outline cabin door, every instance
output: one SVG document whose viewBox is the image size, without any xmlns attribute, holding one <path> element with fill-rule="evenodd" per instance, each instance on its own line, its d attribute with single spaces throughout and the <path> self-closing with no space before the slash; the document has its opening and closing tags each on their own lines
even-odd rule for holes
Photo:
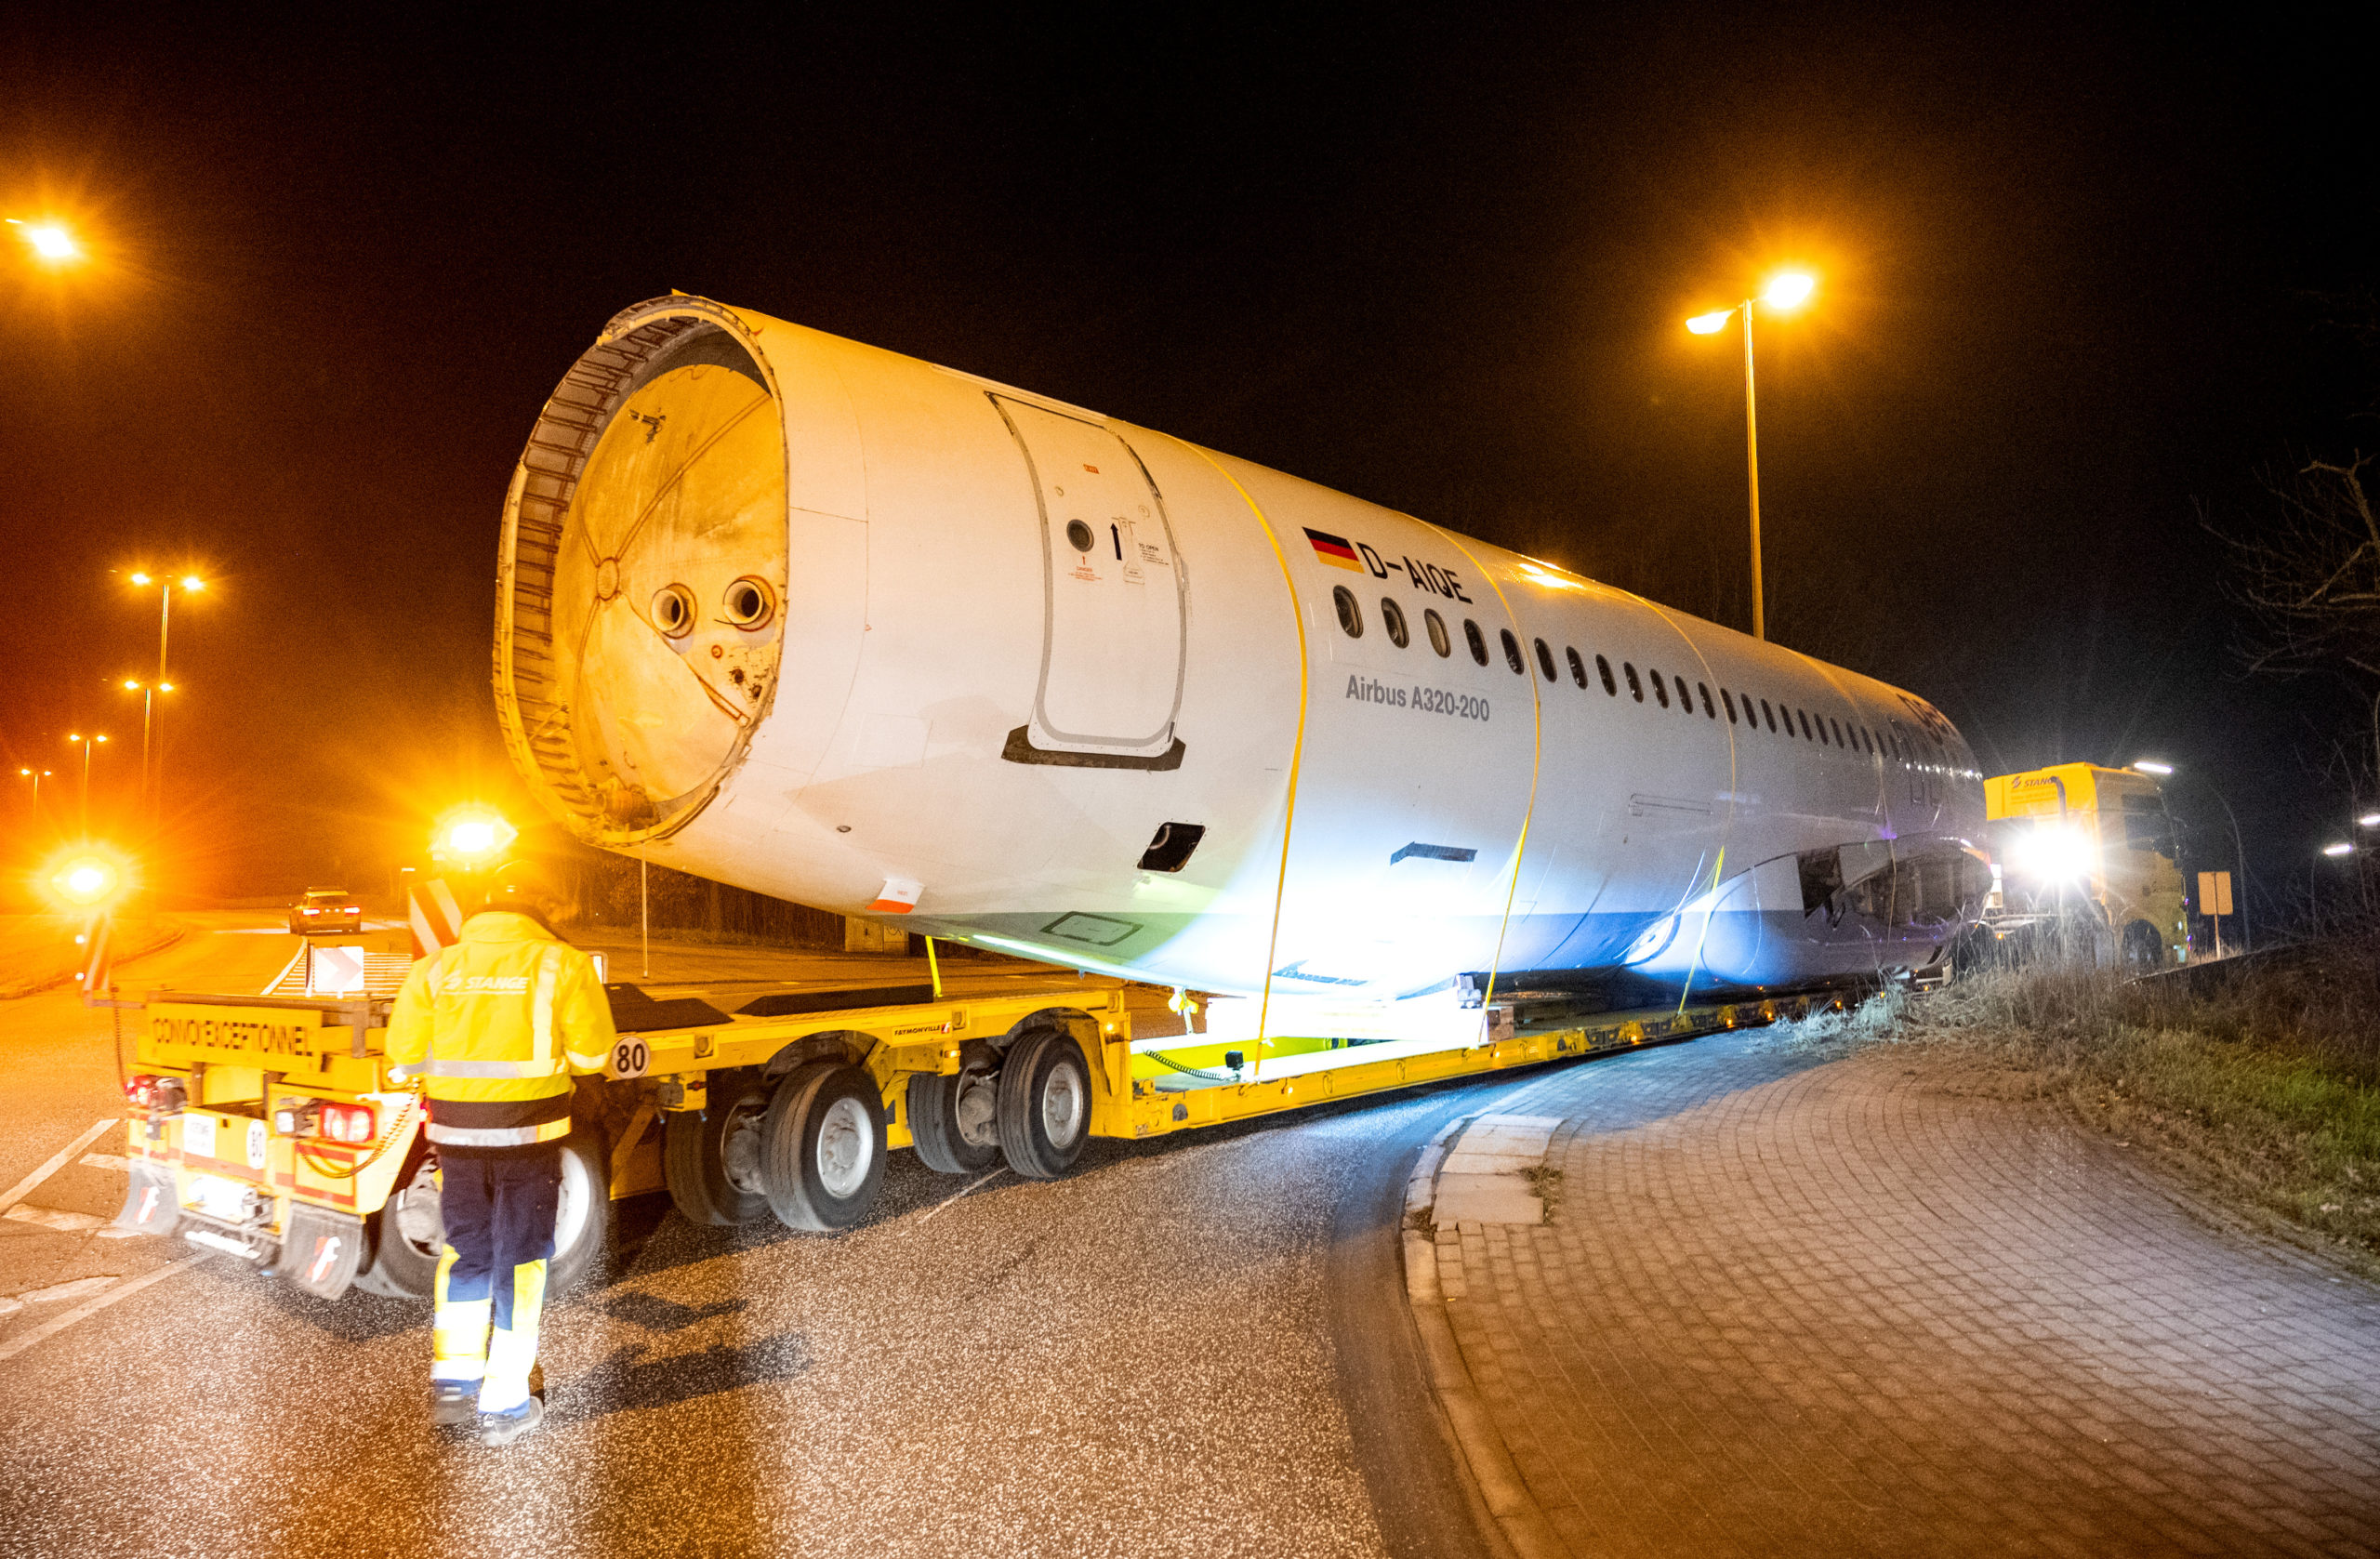
<svg viewBox="0 0 2380 1559">
<path fill-rule="evenodd" d="M 1031 476 L 1039 509 L 1045 582 L 1042 656 L 1031 722 L 1012 734 L 1004 757 L 1015 761 L 1144 768 L 1178 766 L 1183 746 L 1173 732 L 1183 690 L 1186 588 L 1163 506 L 1138 457 L 1116 434 L 1095 424 L 996 394 L 993 399 L 1018 441 Z"/>
</svg>

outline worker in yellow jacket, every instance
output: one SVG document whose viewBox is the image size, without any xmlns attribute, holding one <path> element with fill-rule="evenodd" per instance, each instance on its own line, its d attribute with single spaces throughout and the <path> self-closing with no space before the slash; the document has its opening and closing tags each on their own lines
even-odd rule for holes
<svg viewBox="0 0 2380 1559">
<path fill-rule="evenodd" d="M 455 1426 L 477 1420 L 485 1444 L 505 1445 L 537 1427 L 545 1409 L 532 1381 L 547 1271 L 554 1252 L 563 1141 L 572 1129 L 572 1066 L 600 1070 L 615 1036 L 608 1002 L 591 958 L 563 944 L 551 926 L 569 907 L 567 894 L 546 874 L 516 865 L 502 874 L 484 908 L 466 919 L 456 943 L 416 963 L 394 1005 L 386 1039 L 392 1077 L 422 1079 L 429 1110 L 427 1135 L 438 1157 L 445 1241 L 436 1275 L 433 1335 L 433 1420 Z"/>
</svg>

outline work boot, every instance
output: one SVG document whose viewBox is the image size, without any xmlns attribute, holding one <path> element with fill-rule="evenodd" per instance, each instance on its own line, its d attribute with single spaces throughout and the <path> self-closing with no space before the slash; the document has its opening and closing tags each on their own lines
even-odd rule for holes
<svg viewBox="0 0 2380 1559">
<path fill-rule="evenodd" d="M 469 1426 L 476 1418 L 477 1382 L 433 1382 L 432 1424 L 441 1427 Z"/>
<path fill-rule="evenodd" d="M 539 1427 L 545 1416 L 544 1403 L 533 1395 L 520 1407 L 504 1412 L 482 1414 L 480 1435 L 483 1445 L 494 1447 L 508 1445 Z"/>
</svg>

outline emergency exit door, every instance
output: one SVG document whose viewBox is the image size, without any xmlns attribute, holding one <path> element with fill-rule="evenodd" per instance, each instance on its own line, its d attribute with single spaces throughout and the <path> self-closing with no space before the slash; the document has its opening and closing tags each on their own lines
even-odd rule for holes
<svg viewBox="0 0 2380 1559">
<path fill-rule="evenodd" d="M 1044 583 L 1042 655 L 1031 721 L 1011 733 L 1003 757 L 1014 761 L 1133 768 L 1172 768 L 1179 764 L 1183 746 L 1174 731 L 1183 688 L 1186 588 L 1163 506 L 1139 460 L 1116 434 L 1095 424 L 996 394 L 992 399 L 1018 440 L 1039 508 Z"/>
</svg>

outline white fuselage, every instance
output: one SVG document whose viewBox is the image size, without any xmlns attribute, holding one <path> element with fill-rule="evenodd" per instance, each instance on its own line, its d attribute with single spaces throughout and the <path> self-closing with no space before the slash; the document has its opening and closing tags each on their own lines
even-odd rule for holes
<svg viewBox="0 0 2380 1559">
<path fill-rule="evenodd" d="M 1928 963 L 1972 913 L 1983 791 L 1966 744 L 1928 703 L 1894 688 L 1407 516 L 1157 431 L 700 298 L 669 297 L 624 312 L 550 406 L 509 500 L 497 681 L 517 760 L 548 804 L 583 838 L 707 877 L 843 913 L 905 913 L 914 928 L 1177 986 L 1394 998 L 1478 971 L 1633 971 L 1699 984 L 1778 985 Z M 784 507 L 700 555 L 651 531 L 571 548 L 583 472 L 624 468 L 597 445 L 632 434 L 656 452 L 691 341 L 762 389 L 782 429 Z M 696 567 L 781 582 L 782 610 L 752 631 L 709 624 L 656 652 L 649 601 Z M 537 631 L 529 603 L 540 589 L 604 604 L 554 607 L 551 681 L 515 698 Z M 635 787 L 645 745 L 707 720 L 685 777 Z M 755 706 L 738 714 L 723 682 L 671 703 L 678 669 L 698 680 L 729 665 Z M 540 574 L 521 550 L 558 523 L 561 562 Z M 578 456 L 539 457 L 566 422 Z M 1165 853 L 1202 829 L 1177 870 Z"/>
</svg>

